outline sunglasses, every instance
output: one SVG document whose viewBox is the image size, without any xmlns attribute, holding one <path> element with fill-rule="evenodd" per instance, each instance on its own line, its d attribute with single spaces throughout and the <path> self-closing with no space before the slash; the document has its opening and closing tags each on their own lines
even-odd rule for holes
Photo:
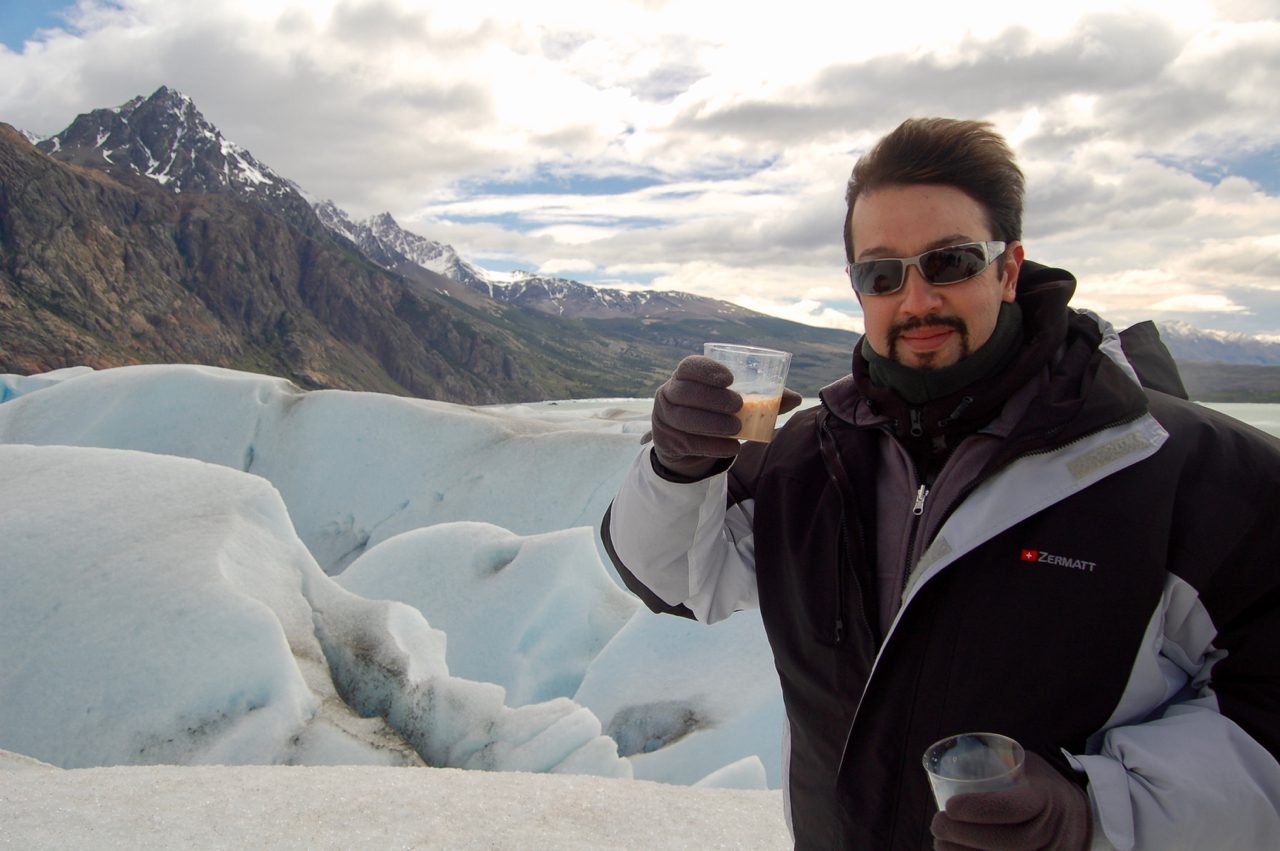
<svg viewBox="0 0 1280 851">
<path fill-rule="evenodd" d="M 961 244 L 930 250 L 910 258 L 884 258 L 852 263 L 846 268 L 854 290 L 863 295 L 881 295 L 896 292 L 904 285 L 908 267 L 915 265 L 925 280 L 934 285 L 944 285 L 956 283 L 975 277 L 991 265 L 1006 249 L 1005 241 L 986 241 Z"/>
</svg>

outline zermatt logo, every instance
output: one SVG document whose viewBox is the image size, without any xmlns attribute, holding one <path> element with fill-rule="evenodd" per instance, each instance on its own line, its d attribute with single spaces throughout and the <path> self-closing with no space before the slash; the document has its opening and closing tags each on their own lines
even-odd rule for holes
<svg viewBox="0 0 1280 851">
<path fill-rule="evenodd" d="M 1094 562 L 1054 555 L 1047 552 L 1027 549 L 1021 549 L 1021 560 L 1027 562 L 1038 562 L 1057 565 L 1090 572 L 1098 565 Z"/>
</svg>

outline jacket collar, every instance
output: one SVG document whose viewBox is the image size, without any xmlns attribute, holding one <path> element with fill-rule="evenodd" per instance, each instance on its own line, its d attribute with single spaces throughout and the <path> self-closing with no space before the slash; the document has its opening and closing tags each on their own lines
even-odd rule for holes
<svg viewBox="0 0 1280 851">
<path fill-rule="evenodd" d="M 1024 340 L 1018 353 L 1007 368 L 996 375 L 973 383 L 952 395 L 920 406 L 910 406 L 890 389 L 874 385 L 861 352 L 865 337 L 854 347 L 851 374 L 820 391 L 820 398 L 835 416 L 855 426 L 887 426 L 903 441 L 958 437 L 975 432 L 994 420 L 1011 397 L 1047 370 L 1048 379 L 1015 430 L 1015 435 L 1034 439 L 1040 431 L 1082 433 L 1146 411 L 1145 394 L 1099 348 L 1103 335 L 1096 322 L 1067 308 L 1077 282 L 1069 272 L 1025 260 L 1021 270 L 1016 298 L 1023 312 Z"/>
</svg>

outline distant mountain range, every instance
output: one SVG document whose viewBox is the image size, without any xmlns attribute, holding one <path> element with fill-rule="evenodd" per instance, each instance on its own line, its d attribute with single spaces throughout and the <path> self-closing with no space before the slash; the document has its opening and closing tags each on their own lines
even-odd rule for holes
<svg viewBox="0 0 1280 851">
<path fill-rule="evenodd" d="M 747 317 L 754 312 L 730 303 L 677 292 L 629 291 L 596 287 L 565 279 L 541 276 L 523 271 L 504 273 L 486 270 L 462 258 L 451 246 L 427 239 L 401 228 L 388 211 L 356 222 L 330 201 L 316 202 L 315 212 L 326 226 L 356 243 L 371 259 L 389 269 L 402 270 L 407 262 L 465 284 L 502 301 L 573 318 L 639 318 L 676 315 L 697 315 L 707 318 Z M 1181 320 L 1157 322 L 1163 340 L 1175 359 L 1245 365 L 1280 365 L 1280 345 L 1238 332 L 1199 329 Z"/>
<path fill-rule="evenodd" d="M 152 362 L 202 363 L 283 375 L 308 388 L 366 389 L 470 403 L 651 394 L 681 358 L 711 339 L 784 347 L 796 353 L 792 370 L 798 390 L 810 393 L 845 372 L 855 334 L 806 326 L 683 294 L 616 294 L 569 281 L 518 274 L 500 276 L 470 264 L 450 249 L 401 230 L 388 215 L 359 224 L 323 204 L 317 212 L 301 189 L 222 136 L 184 95 L 163 86 L 149 97 L 79 116 L 65 131 L 36 142 L 5 124 L 0 129 L 0 371 L 32 373 L 81 363 L 99 367 Z"/>
<path fill-rule="evenodd" d="M 163 86 L 150 96 L 80 115 L 63 131 L 44 140 L 0 126 L 0 221 L 12 223 L 0 262 L 0 371 L 33 372 L 78 363 L 105 366 L 134 362 L 200 362 L 285 375 L 305 386 L 380 390 L 470 403 L 616 395 L 648 395 L 678 361 L 708 340 L 754 343 L 793 351 L 792 384 L 807 395 L 845 373 L 856 334 L 786 321 L 725 302 L 684 293 L 610 289 L 532 273 L 489 271 L 460 256 L 452 247 L 406 231 L 386 212 L 357 222 L 330 201 L 320 201 L 221 135 L 185 95 Z M 1185 323 L 1163 323 L 1161 333 L 1176 359 L 1256 365 L 1280 365 L 1280 346 L 1244 335 L 1195 329 Z M 47 165 L 33 160 L 32 141 Z"/>
<path fill-rule="evenodd" d="M 1174 320 L 1157 323 L 1163 341 L 1175 358 L 1181 360 L 1246 365 L 1280 365 L 1280 343 L 1271 342 L 1238 332 L 1199 329 L 1183 321 Z"/>
<path fill-rule="evenodd" d="M 330 200 L 315 203 L 314 209 L 321 221 L 335 232 L 353 241 L 375 262 L 387 269 L 401 271 L 410 263 L 467 285 L 503 302 L 570 318 L 585 319 L 608 319 L 670 317 L 731 318 L 740 319 L 764 315 L 727 302 L 674 291 L 636 291 L 597 287 L 566 279 L 519 271 L 504 273 L 485 269 L 461 257 L 451 246 L 430 240 L 405 230 L 386 212 L 355 222 Z"/>
</svg>

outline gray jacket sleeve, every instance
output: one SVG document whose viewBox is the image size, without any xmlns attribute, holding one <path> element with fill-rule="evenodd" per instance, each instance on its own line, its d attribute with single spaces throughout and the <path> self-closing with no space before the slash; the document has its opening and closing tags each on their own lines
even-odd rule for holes
<svg viewBox="0 0 1280 851">
<path fill-rule="evenodd" d="M 642 449 L 626 476 L 610 511 L 609 534 L 614 552 L 627 571 L 670 606 L 686 605 L 700 622 L 714 623 L 739 610 L 758 608 L 752 528 L 753 501 L 727 507 L 727 473 L 689 484 L 672 483 L 656 475 L 650 457 L 652 446 Z"/>
<path fill-rule="evenodd" d="M 1095 826 L 1092 851 L 1193 851 L 1210 848 L 1220 851 L 1259 851 L 1280 847 L 1280 766 L 1270 752 L 1219 711 L 1217 699 L 1209 685 L 1213 666 L 1226 655 L 1212 646 L 1218 632 L 1193 587 L 1171 574 L 1159 609 L 1154 614 L 1125 692 L 1110 722 L 1090 743 L 1089 754 L 1067 756 L 1075 768 L 1086 773 Z"/>
</svg>

